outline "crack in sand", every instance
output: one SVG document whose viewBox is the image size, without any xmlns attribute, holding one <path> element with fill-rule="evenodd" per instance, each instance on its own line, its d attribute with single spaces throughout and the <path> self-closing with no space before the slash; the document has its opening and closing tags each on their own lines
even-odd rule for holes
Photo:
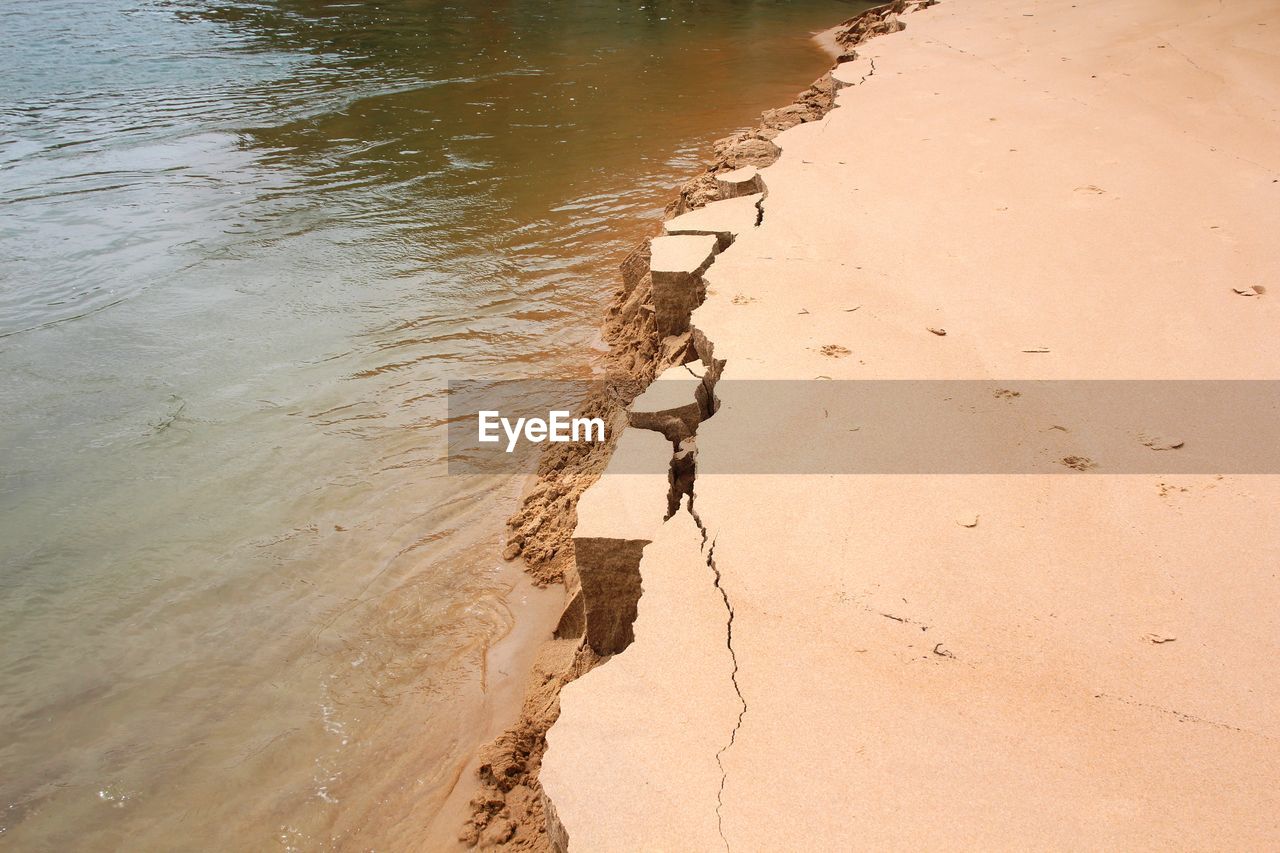
<svg viewBox="0 0 1280 853">
<path fill-rule="evenodd" d="M 585 625 L 584 639 L 571 663 L 549 674 L 543 685 L 527 694 L 554 711 L 534 718 L 525 718 L 485 748 L 490 754 L 480 769 L 481 791 L 472 802 L 473 812 L 460 837 L 470 847 L 495 834 L 490 824 L 499 819 L 506 832 L 498 846 L 524 846 L 530 837 L 521 827 L 533 829 L 533 843 L 564 851 L 569 843 L 567 827 L 561 824 L 550 799 L 542 794 L 537 775 L 545 746 L 545 734 L 559 712 L 554 700 L 562 687 L 602 661 L 585 642 Z M 623 409 L 644 389 L 634 387 L 638 379 L 651 384 L 661 364 L 684 364 L 691 377 L 699 375 L 683 360 L 701 357 L 709 394 L 726 362 L 713 358 L 713 347 L 690 322 L 682 344 L 668 352 L 654 324 L 650 241 L 643 241 L 621 264 L 623 286 L 603 326 L 612 352 L 630 361 Z M 513 536 L 504 558 L 524 557 L 534 578 L 559 580 L 567 569 L 556 559 L 568 549 L 576 521 L 572 510 L 584 489 L 602 472 L 612 448 L 586 457 L 545 454 L 539 464 L 539 486 L 509 523 Z M 701 532 L 706 562 L 725 607 L 725 642 L 731 658 L 730 679 L 740 706 L 732 731 L 715 756 L 721 775 L 716 807 L 717 829 L 727 852 L 730 848 L 722 817 L 727 780 L 724 757 L 734 745 L 748 708 L 739 680 L 739 663 L 734 645 L 735 611 L 714 558 L 715 544 L 693 507 L 697 446 L 674 441 L 668 513 L 678 512 L 681 497 Z M 727 196 L 715 176 L 749 166 L 761 168 L 774 162 L 782 151 L 770 141 L 778 133 L 796 124 L 765 113 L 760 126 L 717 142 L 715 164 L 680 188 L 676 199 L 667 208 L 668 217 L 743 194 L 736 185 Z M 898 31 L 905 26 L 895 16 L 907 8 L 908 0 L 896 0 L 859 13 L 841 24 L 836 43 L 847 50 L 875 36 Z M 829 72 L 800 94 L 793 105 L 801 108 L 798 123 L 818 120 L 835 107 L 836 85 Z M 757 174 L 754 178 L 762 197 L 756 201 L 756 226 L 763 224 L 768 190 Z M 518 805 L 518 799 L 509 796 L 515 784 L 533 805 Z M 871 57 L 868 69 L 855 86 L 876 74 L 875 60 Z M 913 0 L 912 9 L 926 8 L 938 0 Z M 706 297 L 705 291 L 699 291 L 689 313 Z M 713 403 L 703 419 L 709 418 L 718 407 Z M 571 599 L 564 613 L 571 614 L 574 603 Z M 706 266 L 692 273 L 701 278 Z M 588 620 L 583 600 L 582 622 Z M 572 578 L 577 564 L 567 570 Z"/>
<path fill-rule="evenodd" d="M 869 57 L 869 69 L 867 73 L 861 77 L 856 85 L 861 85 L 867 81 L 870 78 L 875 75 L 876 69 L 875 57 Z"/>
<path fill-rule="evenodd" d="M 1199 716 L 1156 704 L 1143 702 L 1104 692 L 1094 694 L 1094 698 L 1111 700 L 1122 704 L 1171 716 L 1181 722 L 1200 724 L 1214 727 L 1229 731 L 1250 735 L 1267 740 L 1276 740 L 1271 736 L 1263 732 L 1220 721 Z"/>
<path fill-rule="evenodd" d="M 707 547 L 708 530 L 690 503 L 689 511 L 699 529 L 702 533 L 704 546 L 707 546 L 706 561 L 713 574 L 715 587 L 720 594 L 724 603 L 727 615 L 726 626 L 726 643 L 732 662 L 730 678 L 741 707 L 734 727 L 727 743 L 716 753 L 716 760 L 721 772 L 721 781 L 717 796 L 716 816 L 719 834 L 724 842 L 726 851 L 731 849 L 724 831 L 723 818 L 724 791 L 727 784 L 727 774 L 723 762 L 723 755 L 735 745 L 737 733 L 740 729 L 748 707 L 738 681 L 739 664 L 733 644 L 733 628 L 735 612 L 722 582 L 722 575 L 715 562 L 715 543 L 713 539 Z"/>
</svg>

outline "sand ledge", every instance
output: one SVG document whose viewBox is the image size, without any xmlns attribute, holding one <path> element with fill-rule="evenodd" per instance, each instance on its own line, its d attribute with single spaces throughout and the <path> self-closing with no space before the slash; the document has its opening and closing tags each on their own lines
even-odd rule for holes
<svg viewBox="0 0 1280 853">
<path fill-rule="evenodd" d="M 472 816 L 458 837 L 467 845 L 527 850 L 564 849 L 569 840 L 537 782 L 546 732 L 559 716 L 559 689 L 605 661 L 614 649 L 599 650 L 583 640 L 589 615 L 575 561 L 572 537 L 578 523 L 577 501 L 608 466 L 614 447 L 558 445 L 542 456 L 534 485 L 510 522 L 506 559 L 523 558 L 536 584 L 565 582 L 568 602 L 555 638 L 540 651 L 518 724 L 483 749 L 479 771 L 481 790 L 472 800 Z M 782 151 L 771 141 L 788 128 L 821 119 L 834 105 L 835 92 L 852 83 L 840 72 L 842 64 L 857 61 L 856 44 L 905 28 L 899 15 L 934 5 L 939 0 L 896 0 L 858 14 L 829 31 L 823 45 L 836 54 L 837 64 L 786 107 L 765 111 L 758 126 L 717 141 L 706 171 L 682 185 L 666 211 L 668 222 L 717 201 L 763 195 L 765 189 L 757 170 L 776 161 Z M 655 309 L 654 277 L 650 272 L 650 240 L 645 240 L 621 264 L 622 284 L 606 313 L 603 338 L 611 345 L 604 389 L 584 406 L 584 414 L 605 417 L 615 438 L 627 424 L 627 408 L 666 369 L 697 359 L 705 364 L 707 400 L 718 372 L 709 341 L 691 329 L 660 337 Z M 670 482 L 668 509 L 692 492 L 692 443 L 681 447 L 679 435 L 670 458 L 662 462 Z M 702 299 L 702 268 L 673 284 L 683 292 L 695 291 L 682 310 L 689 312 Z M 716 233 L 725 244 L 736 225 Z M 634 601 L 624 619 L 635 619 Z M 764 215 L 758 198 L 756 222 Z M 632 569 L 638 569 L 639 548 Z"/>
<path fill-rule="evenodd" d="M 540 776 L 565 838 L 581 849 L 792 849 L 815 837 L 827 848 L 1024 849 L 1274 849 L 1280 839 L 1277 616 L 1280 480 L 1264 475 L 1107 474 L 1117 463 L 1077 420 L 1052 418 L 1035 386 L 1043 380 L 1273 379 L 1280 371 L 1279 317 L 1266 283 L 1280 275 L 1278 196 L 1280 13 L 1265 3 L 1047 0 L 1030 12 L 1015 0 L 969 0 L 918 18 L 905 35 L 865 50 L 877 73 L 839 96 L 846 109 L 768 139 L 787 154 L 763 172 L 766 216 L 707 270 L 707 297 L 691 317 L 699 360 L 737 379 L 842 380 L 987 380 L 995 387 L 971 411 L 1013 426 L 1026 444 L 1048 431 L 1064 444 L 1036 475 L 757 476 L 734 468 L 735 459 L 761 452 L 797 464 L 865 416 L 839 396 L 786 410 L 719 380 L 714 415 L 698 425 L 697 524 L 680 512 L 647 537 L 632 646 L 563 689 Z M 1166 423 L 1157 419 L 1124 439 L 1154 460 L 1192 452 L 1200 435 L 1154 444 Z"/>
</svg>

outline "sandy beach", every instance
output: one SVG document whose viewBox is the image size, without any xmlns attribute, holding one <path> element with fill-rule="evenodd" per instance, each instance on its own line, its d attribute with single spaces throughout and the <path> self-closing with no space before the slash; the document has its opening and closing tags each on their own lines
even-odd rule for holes
<svg viewBox="0 0 1280 853">
<path fill-rule="evenodd" d="M 556 564 L 570 596 L 554 642 L 543 649 L 521 724 L 494 744 L 483 763 L 468 841 L 530 849 L 1274 849 L 1280 842 L 1280 614 L 1279 478 L 1249 451 L 1275 407 L 1270 397 L 1241 414 L 1231 473 L 1194 426 L 1152 415 L 1117 437 L 1092 427 L 1098 398 L 1072 408 L 1039 394 L 1045 383 L 1277 380 L 1280 376 L 1280 102 L 1280 11 L 1263 2 L 952 0 L 884 6 L 825 36 L 839 64 L 792 105 L 766 113 L 759 128 L 718 142 L 712 165 L 682 188 L 660 233 L 630 256 L 605 332 L 627 407 L 606 409 L 621 438 L 592 459 L 552 459 L 511 532 L 536 567 L 572 539 L 577 559 Z M 1008 430 L 1008 460 L 959 472 L 875 467 L 894 418 L 875 420 L 841 389 L 862 381 L 990 382 L 984 400 L 957 411 Z M 838 445 L 869 460 L 860 472 L 773 473 Z M 760 379 L 803 384 L 800 402 L 785 407 L 758 391 Z"/>
<path fill-rule="evenodd" d="M 699 169 L 712 142 L 793 96 L 831 63 L 809 35 L 867 6 L 863 0 L 699 0 L 691 5 L 594 0 L 569 4 L 211 0 L 47 0 L 6 4 L 0 34 L 0 582 L 0 850 L 167 851 L 184 845 L 223 850 L 456 850 L 482 766 L 509 768 L 477 753 L 517 721 L 538 650 L 561 619 L 574 494 L 598 472 L 593 454 L 583 460 L 582 480 L 528 515 L 546 526 L 507 538 L 504 523 L 521 504 L 526 468 L 486 478 L 454 474 L 449 453 L 450 382 L 584 381 L 609 368 L 642 392 L 655 362 L 642 352 L 644 300 L 624 307 L 610 355 L 598 329 L 624 256 L 659 227 L 673 188 Z M 572 409 L 582 400 L 573 387 L 555 402 Z"/>
</svg>

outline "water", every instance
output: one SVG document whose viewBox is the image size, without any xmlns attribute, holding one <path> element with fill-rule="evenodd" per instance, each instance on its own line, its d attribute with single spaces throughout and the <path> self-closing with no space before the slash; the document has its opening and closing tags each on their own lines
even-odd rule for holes
<svg viewBox="0 0 1280 853">
<path fill-rule="evenodd" d="M 857 8 L 834 0 L 605 3 L 257 0 L 0 0 L 0 846 L 12 849 L 401 849 L 416 845 L 486 729 L 485 652 L 512 627 L 511 572 L 499 565 L 500 531 L 521 484 L 445 476 L 442 391 L 447 378 L 589 377 L 600 359 L 595 330 L 622 254 L 652 227 L 671 188 L 696 167 L 708 143 L 788 100 L 827 64 L 806 37 Z"/>
</svg>

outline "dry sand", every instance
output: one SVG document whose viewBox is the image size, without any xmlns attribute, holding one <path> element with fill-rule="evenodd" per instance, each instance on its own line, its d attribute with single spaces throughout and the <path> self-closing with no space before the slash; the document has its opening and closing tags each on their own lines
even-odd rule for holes
<svg viewBox="0 0 1280 853">
<path fill-rule="evenodd" d="M 682 510 L 645 547 L 634 645 L 564 688 L 540 773 L 558 842 L 574 849 L 1018 848 L 1275 849 L 1280 846 L 1280 521 L 1280 477 L 1110 473 L 1087 443 L 1052 475 L 753 476 L 734 473 L 743 430 L 766 422 L 770 439 L 755 452 L 802 457 L 849 420 L 771 408 L 721 382 L 719 411 L 699 426 L 695 537 Z M 1009 387 L 1030 379 L 1280 379 L 1280 6 L 1213 0 L 953 0 L 904 16 L 906 31 L 866 43 L 838 71 L 838 108 L 759 142 L 782 150 L 762 173 L 764 220 L 719 255 L 705 275 L 706 302 L 691 315 L 697 352 L 727 379 L 996 379 Z M 673 213 L 704 203 L 715 180 L 699 179 L 684 191 Z M 1035 406 L 1029 394 L 1001 397 L 1000 406 Z M 1028 435 L 1050 426 L 1026 417 Z"/>
<path fill-rule="evenodd" d="M 508 561 L 519 558 L 537 586 L 564 583 L 567 603 L 553 639 L 539 647 L 516 723 L 486 746 L 466 774 L 478 776 L 479 789 L 472 797 L 458 838 L 464 845 L 522 850 L 545 850 L 557 845 L 547 830 L 557 828 L 539 781 L 546 731 L 558 719 L 560 689 L 608 658 L 612 652 L 592 648 L 587 638 L 581 556 L 573 538 L 578 525 L 578 501 L 598 481 L 613 455 L 614 441 L 603 445 L 556 445 L 543 455 L 519 511 L 509 520 Z M 639 428 L 643 419 L 632 403 L 655 379 L 696 357 L 692 332 L 661 338 L 658 334 L 662 286 L 701 288 L 701 278 L 676 272 L 654 286 L 651 240 L 645 240 L 620 264 L 621 284 L 606 314 L 602 334 L 610 349 L 604 385 L 580 413 L 608 419 L 611 439 L 628 419 Z M 745 226 L 743 205 L 759 216 L 761 182 L 756 168 L 774 163 L 781 151 L 771 140 L 790 126 L 820 120 L 833 106 L 837 83 L 829 72 L 799 94 L 793 104 L 763 114 L 759 126 L 717 141 L 705 171 L 684 184 L 667 208 L 666 235 L 715 234 L 717 251 L 731 243 Z M 862 13 L 823 35 L 818 42 L 836 57 L 852 59 L 855 44 L 902 28 L 895 20 L 903 8 L 927 6 L 937 0 L 898 0 Z M 694 448 L 682 444 L 681 412 L 650 412 L 648 428 L 671 434 L 673 457 L 651 461 L 669 468 L 671 483 L 666 505 L 673 511 L 692 488 Z M 614 595 L 592 603 L 603 621 L 635 620 L 634 600 L 619 615 Z M 709 227 L 698 209 L 715 200 L 732 200 L 722 221 Z M 623 549 L 638 556 L 644 546 L 619 536 Z M 462 780 L 450 796 L 451 807 L 469 789 Z M 433 831 L 424 843 L 437 848 L 439 833 Z M 707 405 L 710 384 L 697 400 Z M 708 384 L 717 378 L 713 369 L 706 372 Z M 691 310 L 697 300 L 687 300 L 682 310 Z M 638 587 L 638 576 L 625 587 Z"/>
</svg>

